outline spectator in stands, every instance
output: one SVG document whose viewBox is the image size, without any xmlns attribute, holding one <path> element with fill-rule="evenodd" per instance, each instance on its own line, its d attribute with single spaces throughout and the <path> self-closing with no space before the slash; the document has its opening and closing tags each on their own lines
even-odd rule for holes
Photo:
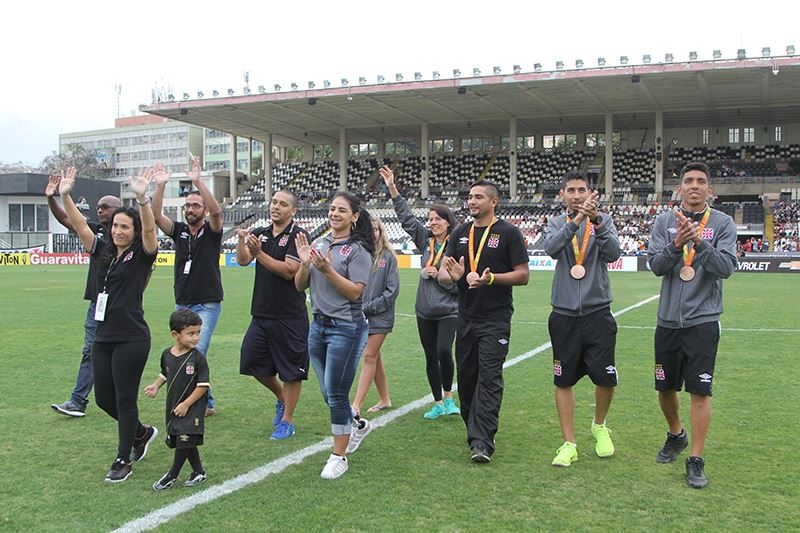
<svg viewBox="0 0 800 533">
<path fill-rule="evenodd" d="M 165 188 L 171 176 L 161 163 L 156 164 L 154 176 L 156 186 L 151 207 L 158 227 L 172 240 L 176 249 L 174 264 L 174 293 L 176 309 L 186 308 L 200 315 L 203 325 L 197 350 L 207 358 L 212 335 L 219 319 L 223 294 L 219 262 L 223 225 L 220 205 L 201 179 L 200 157 L 194 156 L 186 173 L 196 189 L 186 194 L 184 208 L 184 222 L 174 221 L 165 215 L 162 210 Z M 206 417 L 213 415 L 215 411 L 215 400 L 209 386 L 206 390 Z"/>
<path fill-rule="evenodd" d="M 298 236 L 308 234 L 294 220 L 297 210 L 297 197 L 291 191 L 284 190 L 273 193 L 269 209 L 271 224 L 265 228 L 241 229 L 237 231 L 237 263 L 244 267 L 255 260 L 255 279 L 252 292 L 251 321 L 241 345 L 240 360 L 240 374 L 252 376 L 277 397 L 270 439 L 279 440 L 290 438 L 295 432 L 293 415 L 301 393 L 302 382 L 308 378 L 308 339 L 309 323 L 304 294 L 295 288 L 294 277 L 301 267 L 295 243 Z"/>
<path fill-rule="evenodd" d="M 95 384 L 95 396 L 98 406 L 116 420 L 118 425 L 118 449 L 116 458 L 105 478 L 108 482 L 122 482 L 132 474 L 131 462 L 143 459 L 150 445 L 159 434 L 155 427 L 143 425 L 139 420 L 137 400 L 141 377 L 149 355 L 151 340 L 149 328 L 144 319 L 142 298 L 156 259 L 157 247 L 155 223 L 146 193 L 154 171 L 148 168 L 144 174 L 130 179 L 130 190 L 136 195 L 139 209 L 117 208 L 111 217 L 109 242 L 101 242 L 91 230 L 71 198 L 70 193 L 74 185 L 75 169 L 71 167 L 62 178 L 59 188 L 69 220 L 84 245 L 100 264 L 97 280 L 100 291 L 97 298 L 95 318 L 97 325 L 91 354 Z"/>
<path fill-rule="evenodd" d="M 458 288 L 455 284 L 439 281 L 438 274 L 451 231 L 455 226 L 455 216 L 445 205 L 433 204 L 428 211 L 428 228 L 413 214 L 407 202 L 397 189 L 392 170 L 385 165 L 379 171 L 389 191 L 395 211 L 402 226 L 422 254 L 420 261 L 424 266 L 421 271 L 415 302 L 415 311 L 419 336 L 426 358 L 426 373 L 434 402 L 433 406 L 422 416 L 426 419 L 435 419 L 441 416 L 461 414 L 452 394 L 454 367 L 452 349 L 458 313 Z"/>
<path fill-rule="evenodd" d="M 710 169 L 704 163 L 692 162 L 682 167 L 677 191 L 681 198 L 680 211 L 662 213 L 655 222 L 648 252 L 650 266 L 653 273 L 662 278 L 655 338 L 655 387 L 658 392 L 660 407 L 668 425 L 667 439 L 656 457 L 658 463 L 672 463 L 688 445 L 688 437 L 681 423 L 678 393 L 684 385 L 691 398 L 691 455 L 686 461 L 686 481 L 691 488 L 704 488 L 707 484 L 704 468 L 703 450 L 711 418 L 712 381 L 720 332 L 719 318 L 723 310 L 722 301 L 723 280 L 731 276 L 737 266 L 735 246 L 737 232 L 736 225 L 730 216 L 709 206 L 706 199 L 712 194 Z"/>
<path fill-rule="evenodd" d="M 452 232 L 438 276 L 439 281 L 457 285 L 459 292 L 459 312 L 456 337 L 456 355 L 461 415 L 466 425 L 472 461 L 479 463 L 489 463 L 495 450 L 495 437 L 498 427 L 503 391 L 502 369 L 507 355 L 513 306 L 512 287 L 516 285 L 527 285 L 529 278 L 529 261 L 524 239 L 519 229 L 495 216 L 500 199 L 497 186 L 492 182 L 481 180 L 473 184 L 469 191 L 468 205 L 473 221 L 461 225 Z"/>
<path fill-rule="evenodd" d="M 362 294 L 369 279 L 375 245 L 370 215 L 361 205 L 360 200 L 352 193 L 340 191 L 333 194 L 328 213 L 330 232 L 311 243 L 304 233 L 296 237 L 297 252 L 302 265 L 295 276 L 295 286 L 300 292 L 310 287 L 313 318 L 308 337 L 309 354 L 325 401 L 329 407 L 333 440 L 333 449 L 321 473 L 322 479 L 336 479 L 348 470 L 346 454 L 356 451 L 363 439 L 372 429 L 372 425 L 353 411 L 349 401 L 349 394 L 367 338 L 368 331 L 363 312 Z"/>
<path fill-rule="evenodd" d="M 610 310 L 612 298 L 606 263 L 618 260 L 620 256 L 619 243 L 615 226 L 610 216 L 598 213 L 599 193 L 589 189 L 587 176 L 580 171 L 570 171 L 564 176 L 559 195 L 566 204 L 567 213 L 550 218 L 545 244 L 546 253 L 557 260 L 552 286 L 551 297 L 552 311 L 549 318 L 548 327 L 553 349 L 553 369 L 556 407 L 564 441 L 552 462 L 556 466 L 569 466 L 578 459 L 577 444 L 574 432 L 575 397 L 573 387 L 583 376 L 588 375 L 595 385 L 595 407 L 591 430 L 596 442 L 595 450 L 598 457 L 611 457 L 615 451 L 606 420 L 617 383 L 615 352 L 617 326 Z"/>
<path fill-rule="evenodd" d="M 84 343 L 75 386 L 68 401 L 60 404 L 51 404 L 51 408 L 58 413 L 73 417 L 84 417 L 88 402 L 88 397 L 94 383 L 92 370 L 91 351 L 96 329 L 95 312 L 97 295 L 99 291 L 97 277 L 100 266 L 94 255 L 90 255 L 84 298 L 90 302 L 86 314 L 84 324 Z M 104 196 L 99 199 L 96 207 L 99 223 L 90 220 L 86 223 L 91 232 L 96 236 L 98 245 L 100 249 L 108 239 L 111 216 L 121 205 L 120 199 L 115 196 Z M 76 232 L 67 214 L 54 198 L 61 179 L 61 175 L 50 175 L 45 193 L 51 213 L 59 222 L 70 231 Z"/>
<path fill-rule="evenodd" d="M 362 367 L 355 397 L 352 406 L 356 414 L 360 416 L 362 404 L 374 380 L 379 397 L 378 403 L 366 411 L 370 413 L 388 409 L 392 406 L 389 394 L 386 370 L 382 359 L 381 348 L 388 334 L 392 331 L 395 315 L 395 302 L 399 294 L 399 275 L 397 265 L 397 260 L 383 224 L 379 219 L 373 218 L 372 223 L 376 248 L 368 283 L 363 296 L 363 310 L 368 322 L 368 337 L 362 357 Z"/>
</svg>

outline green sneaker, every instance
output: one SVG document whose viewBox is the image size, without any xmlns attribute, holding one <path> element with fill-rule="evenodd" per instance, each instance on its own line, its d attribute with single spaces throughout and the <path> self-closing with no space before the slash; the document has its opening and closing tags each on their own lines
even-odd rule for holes
<svg viewBox="0 0 800 533">
<path fill-rule="evenodd" d="M 441 404 L 437 403 L 434 403 L 430 410 L 423 414 L 423 418 L 430 420 L 435 419 L 447 414 L 445 407 Z"/>
<path fill-rule="evenodd" d="M 556 455 L 552 462 L 552 465 L 559 466 L 568 467 L 574 462 L 578 460 L 577 445 L 566 441 L 558 450 Z"/>
<path fill-rule="evenodd" d="M 591 428 L 593 434 L 596 441 L 596 445 L 595 449 L 598 456 L 602 458 L 613 456 L 615 449 L 613 443 L 610 437 L 612 431 L 604 425 L 598 425 L 593 420 Z"/>
<path fill-rule="evenodd" d="M 456 404 L 452 397 L 448 397 L 444 399 L 444 408 L 447 415 L 460 415 L 461 413 L 460 408 Z"/>
</svg>

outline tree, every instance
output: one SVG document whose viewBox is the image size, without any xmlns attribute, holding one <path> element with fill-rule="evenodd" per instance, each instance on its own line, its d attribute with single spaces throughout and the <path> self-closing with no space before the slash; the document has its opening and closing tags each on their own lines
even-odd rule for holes
<svg viewBox="0 0 800 533">
<path fill-rule="evenodd" d="M 97 179 L 106 177 L 105 172 L 95 156 L 87 151 L 84 146 L 78 143 L 71 143 L 60 153 L 53 151 L 51 155 L 46 157 L 40 165 L 43 172 L 49 174 L 71 166 L 76 168 L 78 176 Z"/>
</svg>

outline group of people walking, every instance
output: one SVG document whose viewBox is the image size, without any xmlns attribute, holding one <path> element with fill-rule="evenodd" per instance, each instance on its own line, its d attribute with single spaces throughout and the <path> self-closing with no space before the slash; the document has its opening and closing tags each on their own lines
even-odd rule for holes
<svg viewBox="0 0 800 533">
<path fill-rule="evenodd" d="M 51 180 L 45 193 L 56 217 L 76 232 L 92 255 L 86 296 L 91 302 L 87 316 L 84 355 L 72 399 L 52 408 L 65 415 L 83 416 L 87 400 L 87 361 L 92 363 L 98 405 L 119 423 L 119 450 L 106 480 L 117 482 L 131 475 L 131 462 L 142 459 L 159 431 L 138 421 L 137 392 L 151 343 L 140 302 L 157 252 L 156 225 L 175 241 L 175 312 L 169 325 L 176 344 L 162 353 L 161 374 L 144 392 L 153 398 L 161 386 L 167 384 L 167 444 L 176 450 L 172 468 L 152 486 L 161 491 L 175 483 L 185 459 L 193 466 L 187 486 L 207 479 L 196 449 L 203 441 L 203 418 L 216 412 L 205 357 L 221 310 L 222 290 L 217 259 L 222 233 L 221 208 L 200 179 L 199 159 L 193 159 L 189 174 L 197 190 L 187 195 L 183 222 L 172 221 L 162 213 L 163 193 L 170 176 L 159 166 L 130 181 L 140 209 L 122 208 L 118 199 L 105 197 L 98 203 L 99 228 L 88 225 L 70 198 L 75 169 Z M 295 221 L 298 199 L 292 191 L 276 191 L 269 203 L 270 225 L 237 232 L 236 258 L 240 265 L 255 264 L 250 323 L 241 345 L 240 374 L 252 376 L 276 397 L 270 440 L 288 439 L 295 434 L 294 413 L 311 364 L 330 413 L 333 446 L 320 477 L 335 480 L 349 469 L 347 454 L 355 452 L 373 427 L 361 411 L 372 382 L 376 387 L 379 401 L 365 411 L 372 414 L 393 407 L 381 347 L 393 327 L 399 284 L 397 262 L 383 224 L 364 209 L 358 196 L 340 190 L 329 200 L 328 231 L 314 241 Z M 525 241 L 519 229 L 496 216 L 501 194 L 495 184 L 481 179 L 470 187 L 467 204 L 472 220 L 459 224 L 446 205 L 429 206 L 427 225 L 420 222 L 399 192 L 390 166 L 379 168 L 400 224 L 423 254 L 414 310 L 433 402 L 422 416 L 429 420 L 460 414 L 465 426 L 470 461 L 489 464 L 494 456 L 504 387 L 502 366 L 507 358 L 513 311 L 513 287 L 529 283 L 529 261 Z M 663 212 L 656 221 L 648 250 L 651 270 L 663 280 L 656 333 L 654 382 L 668 427 L 667 440 L 657 454 L 658 463 L 674 462 L 689 440 L 680 418 L 678 393 L 684 386 L 691 396 L 692 449 L 686 464 L 686 482 L 697 489 L 707 485 L 702 455 L 711 415 L 710 400 L 722 308 L 722 281 L 736 270 L 736 228 L 731 218 L 707 205 L 712 192 L 710 171 L 704 163 L 690 163 L 682 169 L 678 192 L 682 198 L 681 210 Z M 573 386 L 587 374 L 595 386 L 595 410 L 591 428 L 597 457 L 610 457 L 615 451 L 607 421 L 617 381 L 615 352 L 617 326 L 611 311 L 612 297 L 607 265 L 621 255 L 612 217 L 601 212 L 600 198 L 580 171 L 565 174 L 559 193 L 567 209 L 549 220 L 544 248 L 556 260 L 548 328 L 552 344 L 555 402 L 563 439 L 551 464 L 566 467 L 578 460 Z M 66 216 L 52 198 L 57 187 L 62 195 Z M 157 185 L 151 207 L 146 192 L 151 181 Z M 311 320 L 306 305 L 305 290 L 310 292 Z M 459 406 L 452 391 L 457 377 Z"/>
</svg>

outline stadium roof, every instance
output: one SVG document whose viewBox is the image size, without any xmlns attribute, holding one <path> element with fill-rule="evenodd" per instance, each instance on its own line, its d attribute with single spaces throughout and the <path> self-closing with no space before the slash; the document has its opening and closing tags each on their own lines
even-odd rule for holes
<svg viewBox="0 0 800 533">
<path fill-rule="evenodd" d="M 429 138 L 508 136 L 510 118 L 516 117 L 518 136 L 605 131 L 605 113 L 613 114 L 615 131 L 655 128 L 655 113 L 662 110 L 664 129 L 780 125 L 800 122 L 800 56 L 783 56 L 736 60 L 721 60 L 589 68 L 372 84 L 357 84 L 319 89 L 271 91 L 261 87 L 257 94 L 226 96 L 157 103 L 139 106 L 145 112 L 239 136 L 264 141 L 271 132 L 274 146 L 338 143 L 340 128 L 346 128 L 348 143 L 368 143 L 386 140 L 419 139 L 421 123 L 428 123 Z"/>
</svg>

